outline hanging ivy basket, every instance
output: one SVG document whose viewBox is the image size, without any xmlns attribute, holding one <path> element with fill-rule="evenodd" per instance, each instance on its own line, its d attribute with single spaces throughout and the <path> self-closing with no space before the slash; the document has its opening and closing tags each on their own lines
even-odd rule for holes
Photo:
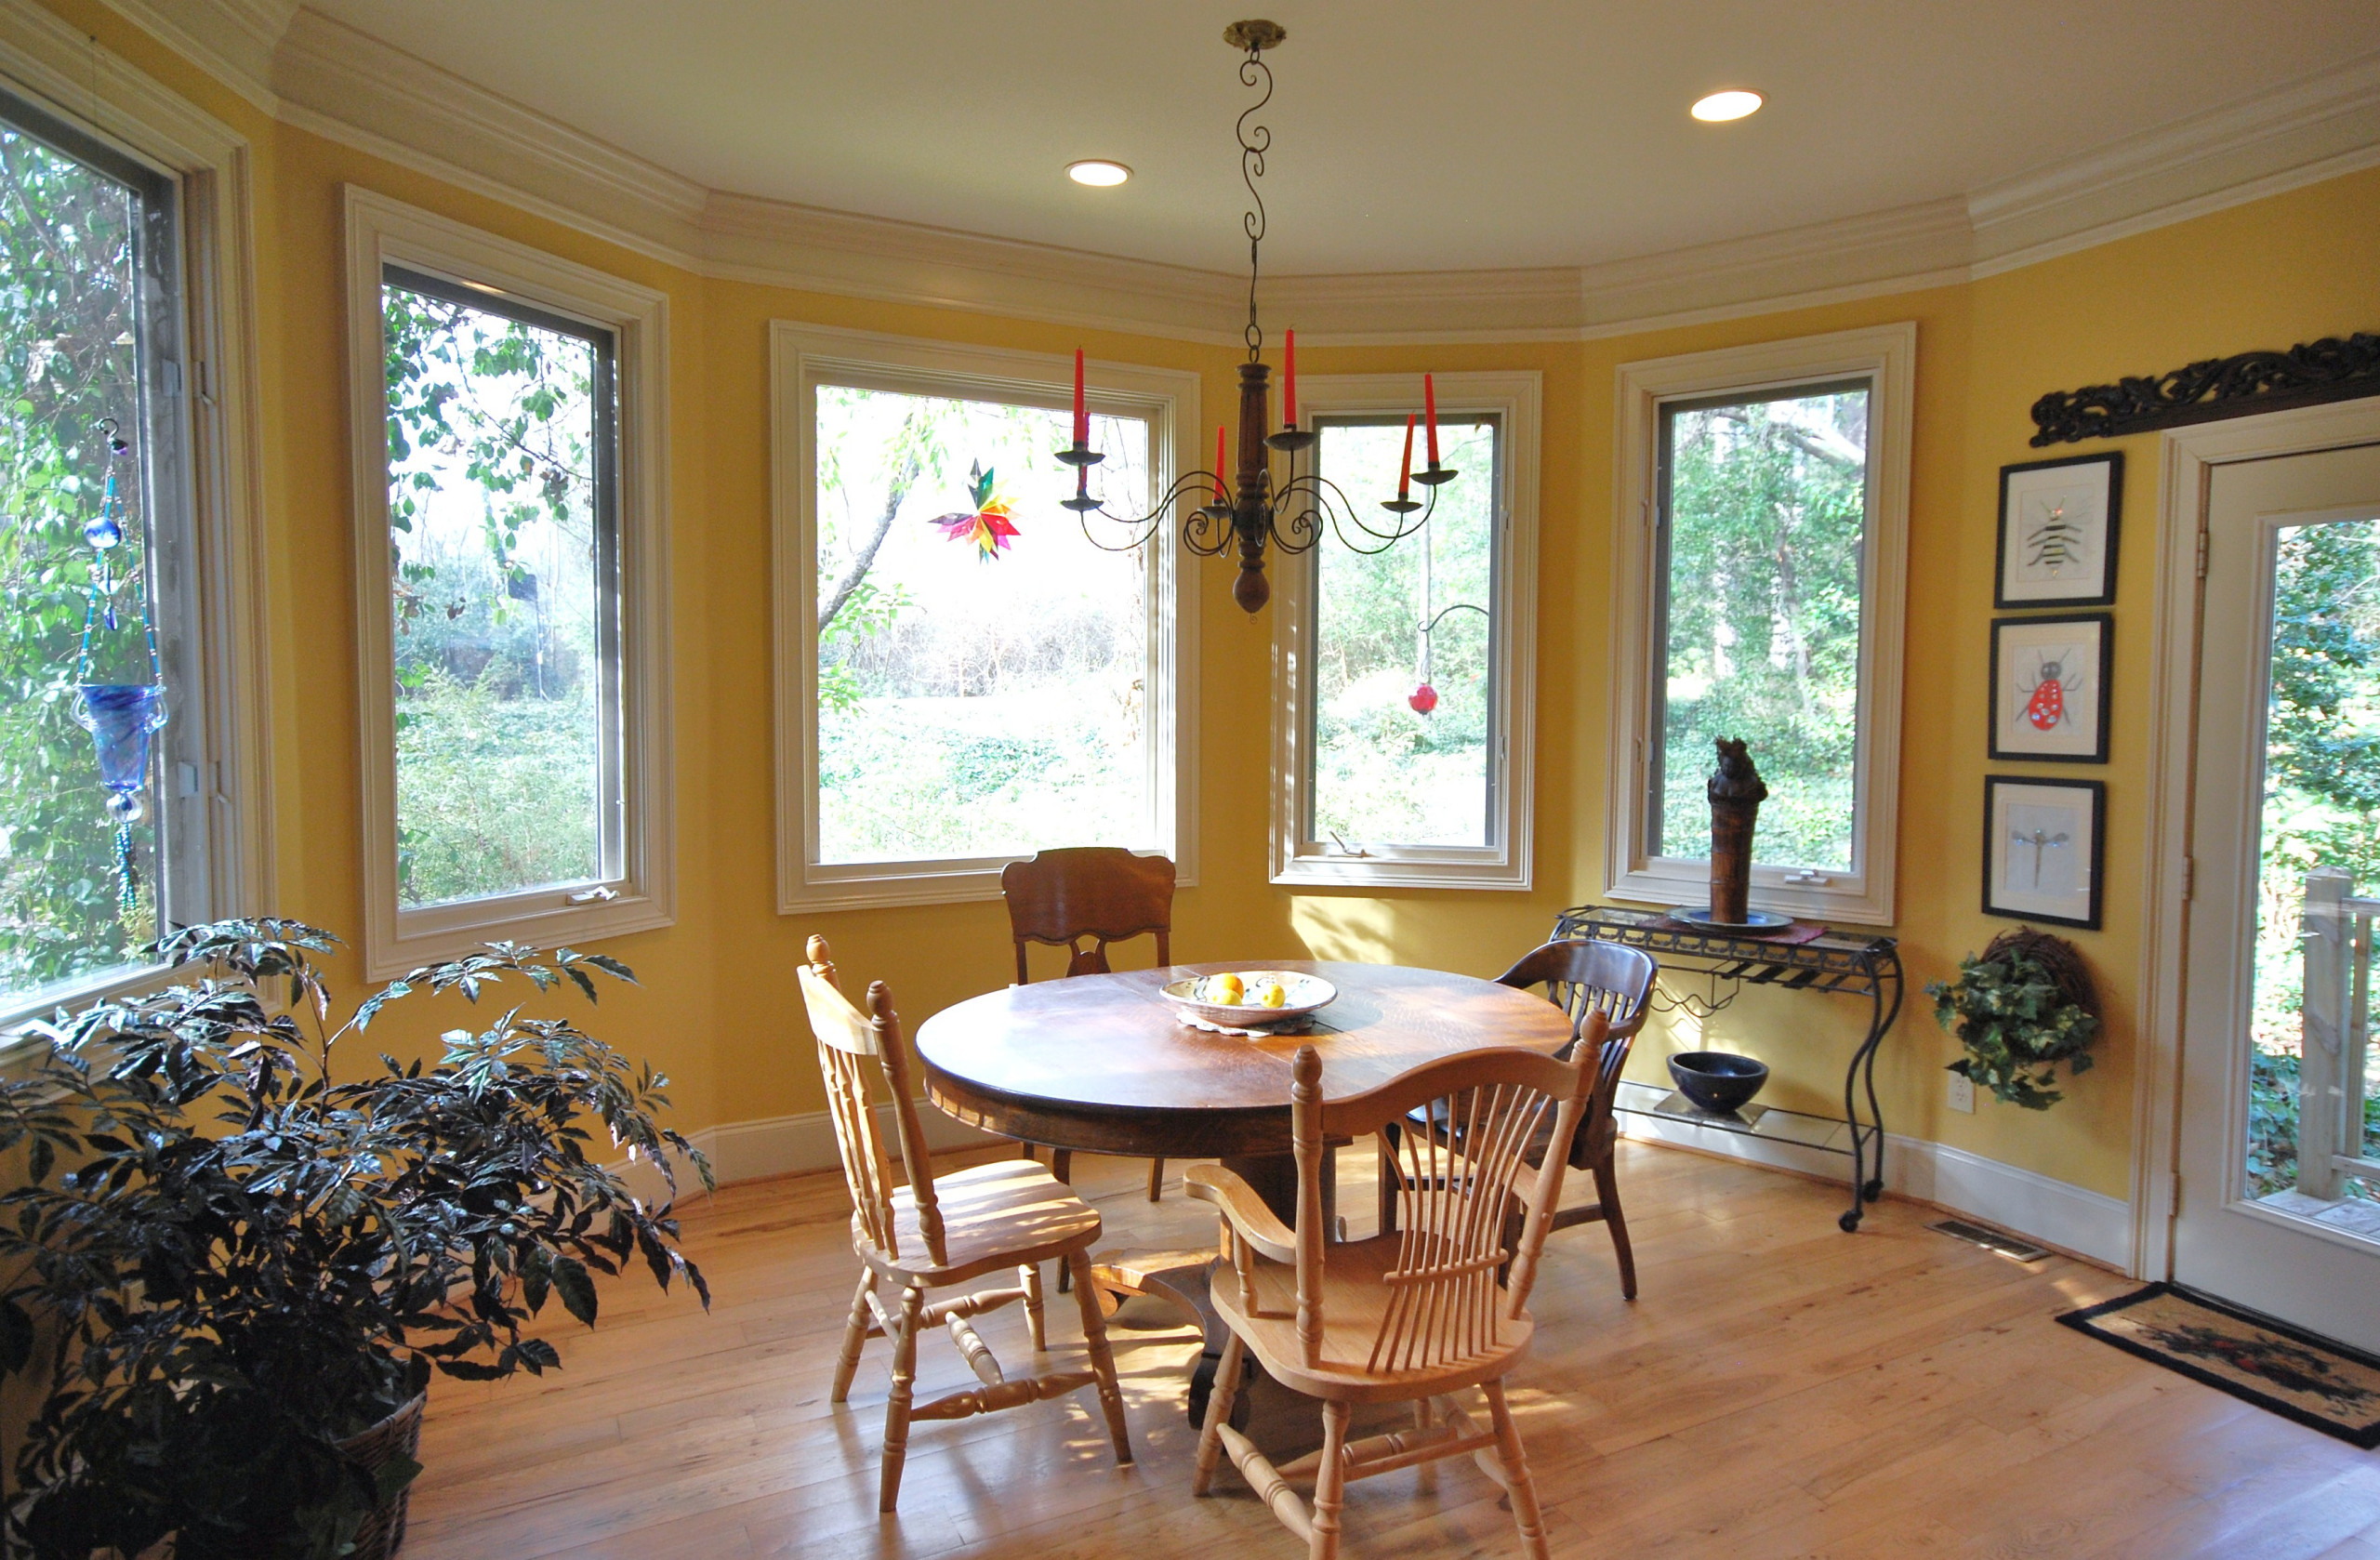
<svg viewBox="0 0 2380 1560">
<path fill-rule="evenodd" d="M 2089 1050 L 2103 1029 L 2096 993 L 2082 958 L 2064 939 L 2021 927 L 1996 937 L 1980 956 L 1963 958 L 1957 981 L 1928 985 L 1938 1024 L 1960 1040 L 1967 1054 L 1948 1068 L 1989 1089 L 1997 1099 L 2029 1109 L 2044 1110 L 2064 1097 L 2053 1085 L 2060 1061 L 2078 1077 L 2094 1064 Z"/>
</svg>

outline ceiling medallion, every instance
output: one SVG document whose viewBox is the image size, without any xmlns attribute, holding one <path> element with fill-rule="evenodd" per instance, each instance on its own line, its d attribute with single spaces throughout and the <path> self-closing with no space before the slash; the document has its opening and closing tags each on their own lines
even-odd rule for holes
<svg viewBox="0 0 2380 1560">
<path fill-rule="evenodd" d="M 1240 562 L 1233 597 L 1251 616 L 1270 600 L 1263 562 L 1268 546 L 1288 556 L 1304 553 L 1319 543 L 1326 527 L 1354 552 L 1377 553 L 1423 528 L 1434 510 L 1436 490 L 1459 473 L 1439 464 L 1433 378 L 1423 376 L 1427 465 L 1412 469 L 1414 418 L 1408 418 L 1404 463 L 1396 496 L 1379 504 L 1393 518 L 1384 530 L 1367 523 L 1342 491 L 1312 469 L 1298 473 L 1294 457 L 1314 445 L 1318 434 L 1298 426 L 1293 329 L 1285 336 L 1282 426 L 1270 433 L 1268 378 L 1257 307 L 1258 256 L 1267 219 L 1259 187 L 1271 140 L 1269 127 L 1250 122 L 1271 99 L 1272 73 L 1261 56 L 1286 39 L 1286 31 L 1268 20 L 1235 22 L 1223 36 L 1244 54 L 1239 79 L 1260 95 L 1236 122 L 1243 173 L 1252 204 L 1244 218 L 1250 264 L 1246 361 L 1240 367 L 1240 427 L 1235 483 L 1226 485 L 1227 430 L 1218 427 L 1215 468 L 1183 474 L 1151 511 L 1133 520 L 1111 512 L 1089 492 L 1090 469 L 1104 459 L 1090 446 L 1081 351 L 1077 350 L 1073 443 L 1056 456 L 1078 469 L 1078 496 L 1062 502 L 1081 518 L 1087 537 L 1107 550 L 1133 550 L 1145 544 L 1184 498 L 1212 495 L 1182 523 L 1183 548 L 1198 557 L 1219 557 L 1236 547 Z M 1093 514 L 1122 528 L 1127 538 L 1111 546 L 1091 531 Z M 1289 475 L 1276 485 L 1270 457 L 1276 451 L 1288 457 Z M 1410 497 L 1411 483 L 1428 489 L 1427 504 Z"/>
</svg>

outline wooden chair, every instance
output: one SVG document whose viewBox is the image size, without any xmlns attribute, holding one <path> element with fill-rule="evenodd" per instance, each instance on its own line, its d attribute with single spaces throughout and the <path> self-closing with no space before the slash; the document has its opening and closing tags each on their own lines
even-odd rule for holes
<svg viewBox="0 0 2380 1560">
<path fill-rule="evenodd" d="M 1015 951 L 1017 985 L 1029 984 L 1027 947 L 1032 943 L 1065 947 L 1070 955 L 1065 977 L 1110 972 L 1107 945 L 1144 934 L 1154 934 L 1157 965 L 1170 965 L 1170 912 L 1176 874 L 1173 862 L 1163 856 L 1144 856 L 1115 846 L 1047 849 L 1028 860 L 1011 863 L 1001 873 Z M 1147 1184 L 1148 1201 L 1159 1201 L 1165 1161 L 1160 1157 L 1151 1161 Z M 1070 1151 L 1052 1148 L 1052 1171 L 1060 1181 L 1070 1181 Z"/>
<path fill-rule="evenodd" d="M 1606 1025 L 1596 1083 L 1582 1126 L 1571 1141 L 1568 1164 L 1592 1174 L 1597 1191 L 1594 1203 L 1554 1212 L 1551 1228 L 1557 1230 L 1593 1222 L 1606 1222 L 1612 1237 L 1624 1299 L 1637 1298 L 1637 1280 L 1616 1180 L 1617 1123 L 1613 1113 L 1614 1098 L 1634 1039 L 1646 1022 L 1658 965 L 1645 951 L 1604 941 L 1575 939 L 1542 944 L 1498 978 L 1499 984 L 1522 989 L 1542 985 L 1549 998 L 1570 1014 L 1575 1037 L 1564 1057 L 1580 1045 L 1578 1038 L 1591 1015 L 1601 1014 Z M 1390 1163 L 1382 1160 L 1381 1228 L 1393 1230 L 1396 1208 Z M 1524 1154 L 1527 1164 L 1540 1166 L 1550 1147 L 1542 1131 Z M 1407 1128 L 1416 1130 L 1423 1124 L 1416 1117 Z"/>
<path fill-rule="evenodd" d="M 825 938 L 812 936 L 800 980 L 853 1204 L 852 1243 L 863 1264 L 833 1381 L 830 1402 L 845 1402 L 866 1338 L 888 1335 L 893 1349 L 879 1488 L 879 1510 L 895 1510 L 911 1421 L 956 1419 L 1030 1404 L 1095 1383 L 1119 1465 L 1132 1461 L 1119 1388 L 1101 1312 L 1090 1281 L 1088 1252 L 1101 1235 L 1101 1217 L 1035 1162 L 1005 1160 L 935 1177 L 923 1142 L 896 1013 L 882 982 L 870 985 L 865 1016 L 842 995 Z M 1009 1380 L 968 1319 L 1022 1300 L 1036 1353 L 1046 1348 L 1038 1263 L 1060 1259 L 1073 1274 L 1091 1368 Z M 983 1385 L 912 1407 L 918 1333 L 932 1326 L 945 1327 Z M 888 1085 L 906 1185 L 896 1183 L 866 1091 L 870 1057 Z M 927 1305 L 926 1290 L 961 1285 L 998 1269 L 1014 1269 L 1019 1287 L 977 1290 Z M 879 1283 L 891 1285 L 900 1298 L 890 1307 L 878 1292 Z"/>
<path fill-rule="evenodd" d="M 1507 1408 L 1502 1380 L 1527 1351 L 1534 1330 L 1527 1302 L 1567 1168 L 1567 1149 L 1595 1083 L 1605 1021 L 1593 1014 L 1569 1063 L 1519 1050 L 1481 1051 L 1421 1066 L 1364 1095 L 1333 1104 L 1322 1101 L 1320 1059 L 1312 1045 L 1296 1052 L 1290 1098 L 1299 1197 L 1295 1230 L 1288 1229 L 1238 1174 L 1216 1165 L 1196 1164 L 1184 1175 L 1189 1195 L 1219 1206 L 1224 1261 L 1212 1280 L 1211 1302 L 1231 1333 L 1216 1374 L 1195 1462 L 1193 1493 L 1207 1494 L 1222 1450 L 1316 1560 L 1336 1556 L 1346 1482 L 1468 1452 L 1507 1493 L 1527 1554 L 1546 1560 L 1548 1545 L 1521 1442 Z M 1331 1245 L 1324 1224 L 1326 1142 L 1382 1133 L 1382 1152 L 1398 1154 L 1403 1233 Z M 1281 1384 L 1322 1401 L 1325 1443 L 1319 1451 L 1276 1468 L 1229 1421 L 1248 1352 Z M 1414 1402 L 1416 1429 L 1346 1441 L 1353 1404 Z M 1435 1134 L 1403 1131 L 1393 1147 L 1383 1133 L 1416 1111 L 1455 1123 L 1463 1154 Z M 1485 1430 L 1448 1395 L 1478 1386 L 1491 1421 Z M 1549 1150 L 1533 1176 L 1523 1176 L 1525 1149 L 1550 1122 Z M 1505 1214 L 1515 1199 L 1527 1210 L 1514 1243 Z M 1312 1484 L 1311 1506 L 1290 1487 Z"/>
</svg>

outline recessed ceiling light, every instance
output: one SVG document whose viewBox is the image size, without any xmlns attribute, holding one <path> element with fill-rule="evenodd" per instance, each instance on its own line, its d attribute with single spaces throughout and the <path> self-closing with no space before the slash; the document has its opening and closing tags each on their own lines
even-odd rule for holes
<svg viewBox="0 0 2380 1560">
<path fill-rule="evenodd" d="M 1066 172 L 1074 181 L 1087 186 L 1103 187 L 1120 185 L 1130 177 L 1130 169 L 1125 165 L 1106 159 L 1086 159 L 1068 164 Z"/>
<path fill-rule="evenodd" d="M 1690 111 L 1693 117 L 1702 122 L 1718 123 L 1742 119 L 1758 111 L 1765 101 L 1760 94 L 1747 90 L 1730 89 L 1711 94 L 1694 102 Z"/>
</svg>

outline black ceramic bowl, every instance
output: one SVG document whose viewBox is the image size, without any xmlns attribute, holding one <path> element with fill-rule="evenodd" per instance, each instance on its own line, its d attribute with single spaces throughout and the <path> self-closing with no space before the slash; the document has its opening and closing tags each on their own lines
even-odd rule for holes
<svg viewBox="0 0 2380 1560">
<path fill-rule="evenodd" d="M 1714 1113 L 1731 1114 L 1753 1099 L 1769 1077 L 1769 1067 L 1755 1059 L 1729 1052 L 1705 1051 L 1673 1054 L 1668 1058 L 1669 1070 L 1680 1091 L 1692 1103 Z"/>
</svg>

